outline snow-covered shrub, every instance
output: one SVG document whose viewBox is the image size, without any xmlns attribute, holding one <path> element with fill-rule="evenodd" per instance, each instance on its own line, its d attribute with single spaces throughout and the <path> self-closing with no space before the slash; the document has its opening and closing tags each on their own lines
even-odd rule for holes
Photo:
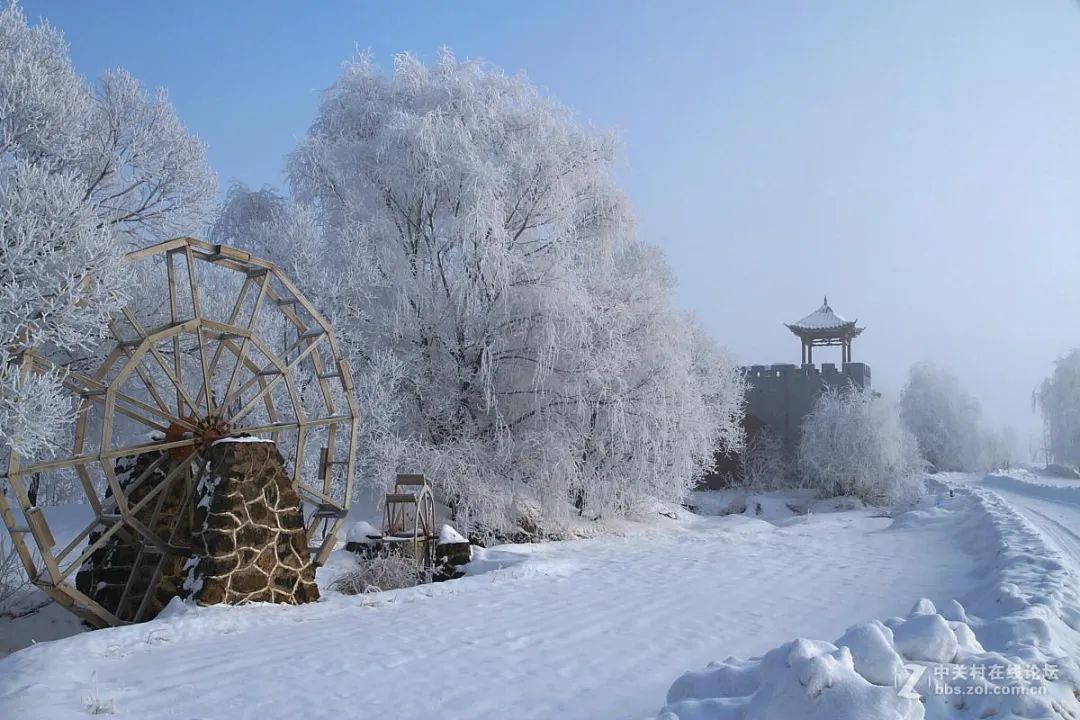
<svg viewBox="0 0 1080 720">
<path fill-rule="evenodd" d="M 404 553 L 383 550 L 359 560 L 357 566 L 334 582 L 330 589 L 350 595 L 363 594 L 415 586 L 425 581 L 424 572 L 415 559 Z"/>
<path fill-rule="evenodd" d="M 1041 411 L 1047 436 L 1047 450 L 1053 461 L 1065 465 L 1080 466 L 1080 349 L 1075 349 L 1056 361 L 1053 373 L 1041 383 L 1034 395 L 1035 403 Z"/>
<path fill-rule="evenodd" d="M 398 56 L 392 76 L 385 76 L 365 54 L 353 60 L 325 96 L 314 123 L 289 160 L 290 197 L 236 187 L 213 234 L 216 241 L 238 244 L 286 264 L 335 325 L 352 364 L 362 413 L 360 480 L 381 488 L 398 472 L 424 472 L 467 534 L 513 531 L 527 513 L 539 531 L 564 522 L 572 512 L 589 519 L 627 514 L 648 499 L 679 500 L 722 448 L 739 446 L 743 380 L 735 365 L 672 301 L 673 282 L 661 253 L 635 239 L 631 210 L 613 178 L 614 139 L 586 130 L 563 107 L 522 78 L 443 52 L 430 67 L 409 55 Z"/>
<path fill-rule="evenodd" d="M 784 455 L 783 443 L 777 435 L 766 428 L 748 436 L 739 457 L 741 477 L 738 484 L 751 490 L 760 491 L 780 489 L 790 484 L 790 469 Z"/>
<path fill-rule="evenodd" d="M 831 389 L 824 392 L 804 420 L 800 444 L 797 451 L 797 470 L 804 483 L 825 495 L 854 495 L 871 504 L 887 504 L 920 492 L 924 465 L 913 436 L 903 423 L 897 405 L 880 397 L 871 390 L 850 386 L 843 389 Z"/>
<path fill-rule="evenodd" d="M 26 379 L 17 365 L 19 348 L 40 343 L 61 365 L 71 360 L 71 351 L 88 352 L 106 331 L 106 319 L 126 302 L 128 277 L 119 258 L 127 243 L 152 240 L 185 231 L 204 220 L 215 199 L 215 181 L 205 164 L 202 144 L 188 135 L 162 93 L 150 98 L 131 76 L 120 70 L 104 75 L 96 87 L 89 86 L 73 69 L 62 34 L 45 24 L 30 26 L 17 3 L 3 3 L 0 14 L 0 288 L 0 453 L 13 448 L 26 455 L 49 449 L 49 441 L 73 410 L 59 398 L 59 373 Z"/>
<path fill-rule="evenodd" d="M 96 671 L 92 674 L 91 681 L 91 686 L 83 696 L 82 703 L 84 712 L 91 715 L 111 715 L 116 714 L 116 706 L 115 699 L 103 696 L 98 685 Z"/>
</svg>

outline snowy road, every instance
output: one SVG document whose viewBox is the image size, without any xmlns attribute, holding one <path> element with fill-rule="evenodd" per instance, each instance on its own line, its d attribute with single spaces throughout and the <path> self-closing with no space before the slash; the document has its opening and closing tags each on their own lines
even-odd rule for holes
<svg viewBox="0 0 1080 720">
<path fill-rule="evenodd" d="M 310 607 L 203 608 L 138 626 L 86 634 L 24 650 L 0 662 L 0 718 L 84 718 L 87 697 L 115 706 L 117 717 L 144 720 L 237 720 L 296 717 L 414 720 L 552 719 L 569 720 L 639 718 L 655 714 L 674 676 L 726 654 L 752 656 L 796 636 L 836 638 L 854 621 L 905 613 L 919 596 L 942 601 L 963 595 L 974 584 L 968 559 L 945 526 L 887 529 L 891 521 L 858 511 L 815 515 L 782 528 L 742 516 L 697 519 L 650 536 L 503 547 L 491 556 L 517 565 L 450 583 L 360 598 L 333 597 Z"/>
<path fill-rule="evenodd" d="M 1028 482 L 1012 477 L 990 476 L 981 482 L 986 487 L 1000 496 L 1039 530 L 1050 544 L 1076 563 L 1080 568 L 1080 481 L 1033 478 Z"/>
</svg>

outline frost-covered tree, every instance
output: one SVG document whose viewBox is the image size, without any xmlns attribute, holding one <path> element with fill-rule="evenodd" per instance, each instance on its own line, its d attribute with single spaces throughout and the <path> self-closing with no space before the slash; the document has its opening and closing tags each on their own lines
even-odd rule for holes
<svg viewBox="0 0 1080 720">
<path fill-rule="evenodd" d="M 936 471 L 970 471 L 981 469 L 988 460 L 984 456 L 988 442 L 979 425 L 981 411 L 976 400 L 961 388 L 959 381 L 954 375 L 931 363 L 918 363 L 911 368 L 907 382 L 902 391 L 900 402 L 903 419 L 916 438 L 923 456 Z"/>
<path fill-rule="evenodd" d="M 214 236 L 253 248 L 287 264 L 330 315 L 353 362 L 367 436 L 361 460 L 365 481 L 383 485 L 396 470 L 425 471 L 462 523 L 486 530 L 553 529 L 571 512 L 590 518 L 628 512 L 645 498 L 676 499 L 710 463 L 716 447 L 740 442 L 742 380 L 733 363 L 671 304 L 671 277 L 659 253 L 635 240 L 631 213 L 611 174 L 616 148 L 612 138 L 584 130 L 564 107 L 542 95 L 527 80 L 443 52 L 431 67 L 408 55 L 399 56 L 389 78 L 365 54 L 353 60 L 324 97 L 314 124 L 289 159 L 290 198 L 234 188 Z"/>
<path fill-rule="evenodd" d="M 24 376 L 17 367 L 19 349 L 35 343 L 58 355 L 91 349 L 104 332 L 106 319 L 125 302 L 127 280 L 119 259 L 126 242 L 142 242 L 190 229 L 205 219 L 214 202 L 215 182 L 205 163 L 202 145 L 186 133 L 162 93 L 150 98 L 123 70 L 107 74 L 92 88 L 73 69 L 62 34 L 45 24 L 31 26 L 16 3 L 0 7 L 0 452 L 13 448 L 26 455 L 49 449 L 50 437 L 72 414 L 59 391 L 58 375 Z"/>
<path fill-rule="evenodd" d="M 804 482 L 826 495 L 854 495 L 871 504 L 886 504 L 918 494 L 922 486 L 921 476 L 924 466 L 914 436 L 904 425 L 897 405 L 876 395 L 873 391 L 850 386 L 844 389 L 830 389 L 822 394 L 804 420 L 797 455 L 797 469 Z"/>
<path fill-rule="evenodd" d="M 1016 462 L 1018 441 L 1015 430 L 1011 427 L 1006 425 L 997 430 L 990 429 L 981 433 L 981 452 L 982 470 L 993 470 L 1011 467 Z"/>
<path fill-rule="evenodd" d="M 1048 451 L 1053 460 L 1058 463 L 1076 466 L 1080 465 L 1080 349 L 1075 349 L 1056 361 L 1052 374 L 1043 381 L 1035 393 L 1035 401 L 1042 414 L 1047 437 Z"/>
</svg>

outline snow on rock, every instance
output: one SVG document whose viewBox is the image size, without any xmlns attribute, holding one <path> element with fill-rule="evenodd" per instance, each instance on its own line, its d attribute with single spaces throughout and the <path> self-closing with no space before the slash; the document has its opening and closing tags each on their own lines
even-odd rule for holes
<svg viewBox="0 0 1080 720">
<path fill-rule="evenodd" d="M 467 544 L 468 540 L 448 524 L 443 524 L 440 529 L 438 542 L 440 545 L 447 544 Z"/>
<path fill-rule="evenodd" d="M 365 521 L 358 521 L 347 524 L 343 529 L 346 543 L 353 543 L 370 544 L 376 542 L 382 537 L 382 533 L 370 523 Z"/>
<path fill-rule="evenodd" d="M 1000 717 L 1080 718 L 1080 569 L 1047 544 L 1041 534 L 996 494 L 974 487 L 940 485 L 937 498 L 941 512 L 921 508 L 898 516 L 893 526 L 906 527 L 949 520 L 962 526 L 961 535 L 977 558 L 987 581 L 969 595 L 969 609 L 952 599 L 939 611 L 930 600 L 920 599 L 906 618 L 896 617 L 852 626 L 833 644 L 799 639 L 774 649 L 760 659 L 742 660 L 732 658 L 676 679 L 658 720 L 866 720 L 872 718 L 946 720 Z M 987 476 L 986 485 L 1010 486 L 1024 482 L 1007 476 Z M 1062 489 L 1042 486 L 1031 492 L 1060 498 Z"/>
</svg>

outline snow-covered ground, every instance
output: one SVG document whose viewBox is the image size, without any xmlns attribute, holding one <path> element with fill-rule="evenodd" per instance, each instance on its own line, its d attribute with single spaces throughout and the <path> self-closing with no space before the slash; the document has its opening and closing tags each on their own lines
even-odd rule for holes
<svg viewBox="0 0 1080 720">
<path fill-rule="evenodd" d="M 721 655 L 756 656 L 795 636 L 837 637 L 854 621 L 903 613 L 922 596 L 942 604 L 976 588 L 975 561 L 955 526 L 931 512 L 898 525 L 873 510 L 825 511 L 828 505 L 814 505 L 810 514 L 796 515 L 788 503 L 750 498 L 744 515 L 700 517 L 687 514 L 614 537 L 532 545 L 503 546 L 482 552 L 466 579 L 355 598 L 330 593 L 318 604 L 302 607 L 192 608 L 177 604 L 152 623 L 84 634 L 22 650 L 0 662 L 0 718 L 74 719 L 97 707 L 131 719 L 337 718 L 548 719 L 638 718 L 655 715 L 674 677 Z M 325 571 L 341 570 L 341 555 Z"/>
<path fill-rule="evenodd" d="M 960 540 L 973 551 L 982 581 L 958 603 L 917 602 L 908 615 L 854 625 L 833 643 L 802 639 L 786 642 L 760 657 L 741 660 L 734 657 L 682 675 L 671 687 L 660 720 L 768 720 L 786 718 L 806 720 L 865 720 L 869 718 L 949 720 L 1022 717 L 1071 719 L 1080 717 L 1080 521 L 1080 488 L 1046 483 L 1028 472 L 977 477 L 952 476 L 933 483 L 937 492 L 936 505 L 899 516 L 896 527 L 945 521 L 960 530 Z"/>
</svg>

